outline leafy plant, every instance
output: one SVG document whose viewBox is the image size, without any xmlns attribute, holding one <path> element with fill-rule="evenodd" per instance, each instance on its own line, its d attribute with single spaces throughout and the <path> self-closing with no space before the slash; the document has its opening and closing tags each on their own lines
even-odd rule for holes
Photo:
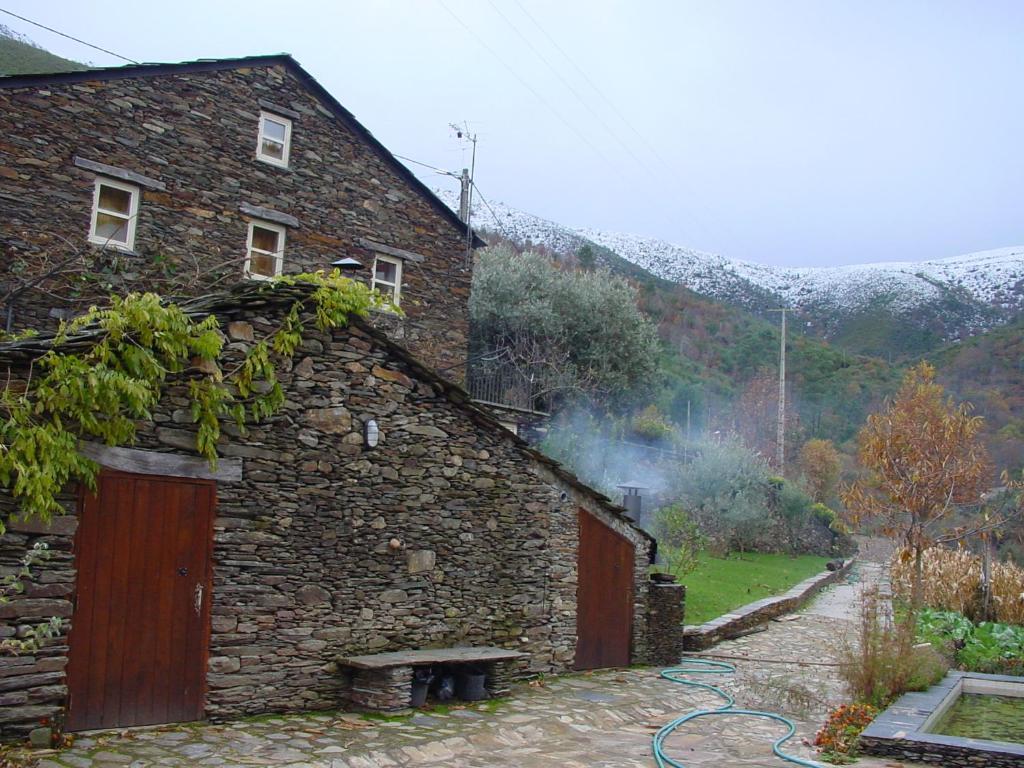
<svg viewBox="0 0 1024 768">
<path fill-rule="evenodd" d="M 1024 626 L 992 622 L 974 623 L 958 612 L 924 609 L 918 619 L 917 630 L 917 639 L 942 649 L 955 660 L 958 666 L 966 670 L 986 673 L 1018 675 L 1024 672 Z"/>
<path fill-rule="evenodd" d="M 694 571 L 699 563 L 699 554 L 705 543 L 705 539 L 696 523 L 692 519 L 682 504 L 678 503 L 661 508 L 657 513 L 656 526 L 659 545 L 664 545 L 659 551 L 664 555 L 670 573 L 680 578 Z"/>
<path fill-rule="evenodd" d="M 296 299 L 281 327 L 249 347 L 241 362 L 225 372 L 218 362 L 225 346 L 217 318 L 211 314 L 196 320 L 180 306 L 149 292 L 111 298 L 109 307 L 93 307 L 80 317 L 62 325 L 46 352 L 34 362 L 24 381 L 10 381 L 0 394 L 4 417 L 0 423 L 0 482 L 19 502 L 22 515 L 46 521 L 63 511 L 57 495 L 73 480 L 94 488 L 98 466 L 79 451 L 79 440 L 92 438 L 113 446 L 133 443 L 138 421 L 149 419 L 169 376 L 186 376 L 192 398 L 192 418 L 198 425 L 196 449 L 214 465 L 221 419 L 231 419 L 241 427 L 274 413 L 284 401 L 272 355 L 291 356 L 299 346 L 304 328 L 301 319 L 309 301 L 315 324 L 321 330 L 344 325 L 351 314 L 363 314 L 379 300 L 365 285 L 343 278 L 338 271 L 283 277 L 263 288 L 270 292 L 280 285 L 310 284 L 309 298 Z"/>
</svg>

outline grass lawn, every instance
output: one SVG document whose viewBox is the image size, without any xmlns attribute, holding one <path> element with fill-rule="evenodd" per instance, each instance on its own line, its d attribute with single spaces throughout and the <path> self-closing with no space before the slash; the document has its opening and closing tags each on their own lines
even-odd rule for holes
<svg viewBox="0 0 1024 768">
<path fill-rule="evenodd" d="M 731 554 L 726 558 L 715 557 L 701 552 L 697 569 L 680 580 L 687 587 L 686 596 L 685 623 L 690 624 L 703 623 L 748 603 L 783 592 L 807 578 L 824 570 L 829 558 L 809 555 L 764 554 L 758 553 Z"/>
</svg>

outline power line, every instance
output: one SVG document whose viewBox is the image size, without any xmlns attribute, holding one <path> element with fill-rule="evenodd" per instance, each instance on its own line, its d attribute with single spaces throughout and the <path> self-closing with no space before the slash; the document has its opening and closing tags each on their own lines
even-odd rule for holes
<svg viewBox="0 0 1024 768">
<path fill-rule="evenodd" d="M 468 26 L 458 15 L 453 12 L 443 0 L 437 0 L 438 4 L 482 47 L 489 53 L 524 87 L 531 92 L 534 96 L 544 107 L 602 159 L 606 165 L 615 169 L 619 176 L 624 178 L 621 170 L 610 161 L 606 155 L 560 113 L 510 65 L 489 45 Z"/>
<path fill-rule="evenodd" d="M 491 214 L 495 222 L 503 235 L 511 239 L 511 236 L 508 232 L 490 204 L 479 189 L 478 185 L 473 181 L 471 181 L 472 186 L 475 188 L 477 193 Z"/>
<path fill-rule="evenodd" d="M 651 143 L 629 121 L 577 63 L 569 55 L 530 12 L 524 7 L 520 0 L 512 0 L 533 23 L 548 40 L 578 72 L 626 126 L 640 139 L 660 162 L 664 164 L 665 160 Z"/>
<path fill-rule="evenodd" d="M 590 105 L 577 90 L 532 42 L 504 13 L 492 0 L 487 0 L 488 4 L 533 52 L 576 98 L 584 107 L 605 129 L 612 138 L 641 166 L 649 173 L 653 172 L 642 159 L 635 154 L 630 146 L 620 138 L 618 134 L 610 127 L 601 114 Z"/>
<path fill-rule="evenodd" d="M 140 64 L 140 62 L 121 55 L 107 49 L 92 44 L 40 23 L 14 13 L 6 9 L 0 8 L 1 12 L 65 38 L 123 60 L 133 64 Z"/>
<path fill-rule="evenodd" d="M 439 168 L 424 162 L 393 153 L 394 157 L 401 160 L 425 167 L 434 171 L 438 174 L 452 176 L 456 178 L 460 178 L 459 175 L 453 172 Z"/>
</svg>

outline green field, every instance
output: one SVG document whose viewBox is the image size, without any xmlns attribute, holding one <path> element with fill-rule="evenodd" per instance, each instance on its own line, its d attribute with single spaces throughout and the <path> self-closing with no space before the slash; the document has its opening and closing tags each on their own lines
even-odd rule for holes
<svg viewBox="0 0 1024 768">
<path fill-rule="evenodd" d="M 701 553 L 697 570 L 680 579 L 687 586 L 685 620 L 688 625 L 703 623 L 748 603 L 783 592 L 807 578 L 824 570 L 828 558 L 819 556 L 751 553 L 731 554 L 725 559 Z"/>
</svg>

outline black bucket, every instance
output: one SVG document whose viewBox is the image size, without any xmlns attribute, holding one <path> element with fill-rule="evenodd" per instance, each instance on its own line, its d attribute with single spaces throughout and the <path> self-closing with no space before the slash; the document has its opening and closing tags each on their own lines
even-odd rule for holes
<svg viewBox="0 0 1024 768">
<path fill-rule="evenodd" d="M 417 669 L 414 673 L 412 684 L 412 688 L 410 706 L 414 708 L 422 707 L 426 703 L 429 687 L 433 677 L 429 669 Z"/>
<path fill-rule="evenodd" d="M 488 694 L 485 687 L 486 675 L 475 668 L 464 671 L 460 671 L 457 677 L 456 684 L 456 693 L 459 699 L 466 701 L 480 701 L 488 698 Z"/>
</svg>

